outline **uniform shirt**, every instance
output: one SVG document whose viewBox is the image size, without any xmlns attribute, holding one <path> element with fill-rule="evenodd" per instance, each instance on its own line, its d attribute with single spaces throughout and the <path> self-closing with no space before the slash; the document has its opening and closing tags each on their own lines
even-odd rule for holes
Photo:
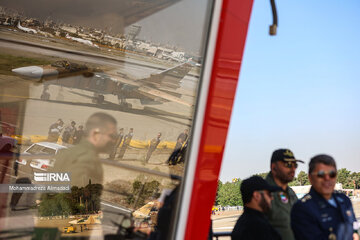
<svg viewBox="0 0 360 240">
<path fill-rule="evenodd" d="M 149 148 L 153 150 L 155 150 L 160 142 L 160 138 L 153 138 L 150 143 L 150 144 Z"/>
<path fill-rule="evenodd" d="M 291 228 L 290 221 L 291 208 L 295 203 L 298 199 L 294 191 L 289 187 L 284 191 L 278 192 L 274 192 L 273 195 L 274 197 L 272 201 L 272 207 L 270 211 L 267 215 L 269 221 L 273 228 L 277 230 L 283 239 L 288 240 L 294 240 L 295 238 Z M 279 186 L 275 182 L 273 178 L 271 171 L 267 176 L 266 180 L 270 185 L 275 186 Z"/>
<path fill-rule="evenodd" d="M 102 184 L 103 180 L 103 170 L 102 165 L 99 159 L 94 147 L 90 142 L 85 139 L 83 139 L 79 144 L 74 146 L 74 147 L 62 150 L 56 155 L 56 161 L 54 167 L 53 172 L 70 172 L 70 179 L 71 187 L 76 186 L 80 187 L 84 187 L 89 184 L 90 179 L 92 184 Z"/>
<path fill-rule="evenodd" d="M 350 199 L 341 193 L 333 193 L 332 197 L 336 204 L 336 208 L 320 195 L 312 188 L 311 188 L 310 192 L 306 195 L 294 205 L 291 214 L 291 225 L 297 240 L 308 240 L 312 239 L 321 240 L 335 239 L 334 237 L 337 236 L 336 239 L 352 240 L 353 228 L 353 224 L 356 220 Z"/>
<path fill-rule="evenodd" d="M 236 224 L 231 235 L 231 240 L 278 240 L 282 239 L 278 232 L 272 227 L 268 221 L 263 213 L 252 208 L 244 207 L 244 213 L 241 215 Z"/>
</svg>

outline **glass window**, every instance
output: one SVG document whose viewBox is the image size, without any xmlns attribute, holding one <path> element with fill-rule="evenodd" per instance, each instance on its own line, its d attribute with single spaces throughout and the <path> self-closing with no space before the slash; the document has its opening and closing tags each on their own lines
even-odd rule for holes
<svg viewBox="0 0 360 240">
<path fill-rule="evenodd" d="M 31 154 L 40 154 L 42 151 L 44 147 L 40 145 L 35 144 L 33 145 L 25 151 L 28 153 Z"/>
<path fill-rule="evenodd" d="M 2 203 L 1 217 L 7 219 L 0 236 L 4 237 L 36 234 L 40 237 L 44 234 L 56 234 L 57 230 L 62 236 L 85 237 L 98 237 L 124 235 L 128 238 L 145 238 L 152 234 L 170 234 L 173 229 L 173 217 L 176 207 L 177 188 L 184 177 L 184 170 L 187 164 L 186 151 L 190 143 L 194 113 L 201 76 L 204 51 L 213 1 L 167 0 L 144 1 L 122 0 L 36 1 L 20 0 L 3 0 L 0 4 L 0 128 L 2 134 L 19 143 L 19 151 L 14 153 L 12 161 L 1 162 L 7 171 L 2 171 L 1 194 Z M 24 154 L 25 149 L 30 154 L 45 154 L 32 161 L 20 161 L 15 159 L 32 159 L 31 155 Z M 47 154 L 53 155 L 60 149 L 49 165 Z M 167 218 L 158 218 L 159 210 Z M 4 186 L 12 190 L 4 191 Z"/>
</svg>

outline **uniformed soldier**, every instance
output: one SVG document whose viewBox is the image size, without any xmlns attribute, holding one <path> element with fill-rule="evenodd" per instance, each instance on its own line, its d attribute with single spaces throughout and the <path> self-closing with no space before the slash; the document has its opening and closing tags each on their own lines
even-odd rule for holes
<svg viewBox="0 0 360 240">
<path fill-rule="evenodd" d="M 244 204 L 244 213 L 241 215 L 236 224 L 231 235 L 232 240 L 277 240 L 282 239 L 278 232 L 271 226 L 266 217 L 264 213 L 268 212 L 271 208 L 271 204 L 272 198 L 271 192 L 281 191 L 281 187 L 273 186 L 269 185 L 264 179 L 258 176 L 253 176 L 243 181 L 240 188 L 243 202 Z"/>
<path fill-rule="evenodd" d="M 186 140 L 188 139 L 189 130 L 187 129 L 185 129 L 183 133 L 179 134 L 174 150 L 177 150 L 181 148 Z"/>
<path fill-rule="evenodd" d="M 326 155 L 317 155 L 310 160 L 309 167 L 309 179 L 312 186 L 310 192 L 306 195 L 294 205 L 291 214 L 291 225 L 297 240 L 337 240 L 341 239 L 344 240 L 359 239 L 356 227 L 356 220 L 350 199 L 342 193 L 338 193 L 334 191 L 337 173 L 335 160 L 330 156 Z"/>
<path fill-rule="evenodd" d="M 107 153 L 111 151 L 115 142 L 117 136 L 116 133 L 116 120 L 108 114 L 99 112 L 90 116 L 85 125 L 85 136 L 80 143 L 71 148 L 60 151 L 56 156 L 56 161 L 54 167 L 53 172 L 70 172 L 71 187 L 75 186 L 82 187 L 86 186 L 90 179 L 92 184 L 102 184 L 103 178 L 103 170 L 102 165 L 98 157 L 99 153 Z"/>
<path fill-rule="evenodd" d="M 116 156 L 117 151 L 124 137 L 124 128 L 120 128 L 119 130 L 119 134 L 118 135 L 113 149 L 109 156 L 110 157 L 108 158 L 113 160 Z"/>
<path fill-rule="evenodd" d="M 129 146 L 131 141 L 134 134 L 133 132 L 133 128 L 130 128 L 129 131 L 130 132 L 126 135 L 125 135 L 122 146 L 120 150 L 118 158 L 122 159 L 128 146 Z"/>
<path fill-rule="evenodd" d="M 159 132 L 156 138 L 153 138 L 150 143 L 150 144 L 145 160 L 145 161 L 147 164 L 152 154 L 156 149 L 158 145 L 160 142 L 161 133 Z"/>
<path fill-rule="evenodd" d="M 295 193 L 288 185 L 294 178 L 298 162 L 304 162 L 296 159 L 292 151 L 288 149 L 278 149 L 273 152 L 271 159 L 271 170 L 267 176 L 266 180 L 270 185 L 275 186 L 281 187 L 283 190 L 274 194 L 274 198 L 272 202 L 272 207 L 267 216 L 271 225 L 277 230 L 283 239 L 290 240 L 295 240 L 291 227 L 290 222 L 290 213 L 292 207 L 298 199 Z"/>
<path fill-rule="evenodd" d="M 64 123 L 62 119 L 58 119 L 57 122 L 56 122 L 49 127 L 48 136 L 48 137 L 47 141 L 52 142 L 57 142 L 63 128 Z"/>
</svg>

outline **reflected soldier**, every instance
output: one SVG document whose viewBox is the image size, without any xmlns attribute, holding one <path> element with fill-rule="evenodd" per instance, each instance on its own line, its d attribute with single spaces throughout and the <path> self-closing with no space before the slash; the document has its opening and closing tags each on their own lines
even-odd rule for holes
<svg viewBox="0 0 360 240">
<path fill-rule="evenodd" d="M 48 136 L 48 141 L 51 142 L 57 142 L 61 132 L 63 128 L 64 122 L 63 123 L 62 119 L 58 119 L 57 122 L 56 122 L 49 127 Z"/>
<path fill-rule="evenodd" d="M 65 143 L 72 143 L 70 142 L 74 140 L 73 139 L 76 129 L 75 125 L 76 125 L 75 121 L 71 121 L 71 124 L 65 128 L 65 129 L 62 136 L 62 142 Z"/>
<path fill-rule="evenodd" d="M 81 124 L 79 127 L 78 125 L 78 129 L 75 132 L 73 139 L 73 143 L 74 145 L 79 143 L 84 135 L 84 132 L 83 127 Z"/>
<path fill-rule="evenodd" d="M 129 133 L 126 135 L 125 135 L 122 147 L 121 147 L 119 155 L 119 158 L 122 159 L 128 146 L 129 146 L 133 136 L 133 128 L 130 128 Z"/>
<path fill-rule="evenodd" d="M 291 211 L 291 224 L 296 240 L 328 239 L 333 240 L 340 239 L 347 240 L 354 239 L 359 240 L 359 235 L 357 234 L 358 226 L 351 201 L 345 194 L 334 191 L 336 180 L 337 172 L 335 160 L 331 156 L 325 155 L 317 155 L 310 160 L 309 167 L 309 179 L 312 186 L 309 193 L 305 195 L 302 199 L 296 202 Z"/>
<path fill-rule="evenodd" d="M 59 152 L 57 156 L 53 172 L 71 172 L 71 187 L 75 186 L 82 187 L 87 185 L 90 179 L 92 184 L 102 184 L 103 176 L 103 168 L 98 156 L 99 153 L 109 153 L 113 148 L 116 138 L 116 120 L 108 114 L 99 112 L 90 116 L 85 125 L 85 138 L 82 139 L 80 143 L 73 147 Z"/>
<path fill-rule="evenodd" d="M 153 138 L 150 143 L 150 144 L 145 160 L 145 161 L 147 164 L 152 154 L 155 150 L 160 142 L 161 133 L 159 132 L 156 138 Z"/>
<path fill-rule="evenodd" d="M 124 137 L 124 128 L 120 128 L 119 130 L 119 134 L 118 134 L 116 142 L 114 148 L 110 154 L 108 158 L 113 160 L 115 158 L 117 151 L 117 150 L 121 144 L 122 141 Z"/>
<path fill-rule="evenodd" d="M 175 147 L 174 151 L 175 150 L 176 150 L 180 149 L 186 140 L 187 140 L 189 131 L 188 129 L 185 129 L 183 133 L 182 133 L 178 136 L 177 141 Z"/>
</svg>

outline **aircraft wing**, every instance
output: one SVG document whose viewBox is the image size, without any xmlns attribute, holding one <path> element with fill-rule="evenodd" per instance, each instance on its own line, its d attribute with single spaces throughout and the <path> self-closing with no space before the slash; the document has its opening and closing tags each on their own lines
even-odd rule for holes
<svg viewBox="0 0 360 240">
<path fill-rule="evenodd" d="M 110 74 L 112 80 L 119 83 L 121 85 L 121 89 L 118 95 L 124 98 L 138 98 L 144 104 L 150 104 L 150 102 L 156 102 L 160 103 L 169 101 L 178 103 L 190 107 L 194 105 L 187 102 L 180 98 L 181 94 L 173 91 L 180 87 L 180 82 L 185 75 L 191 70 L 192 66 L 190 63 L 183 63 L 174 67 L 152 75 L 148 78 L 136 80 L 129 79 L 125 76 L 119 76 L 112 74 Z"/>
<path fill-rule="evenodd" d="M 194 105 L 189 103 L 185 101 L 184 101 L 180 98 L 172 95 L 168 93 L 152 88 L 144 86 L 142 86 L 136 89 L 136 91 L 137 91 L 141 94 L 156 101 L 160 101 L 165 102 L 169 101 L 178 103 L 189 107 L 193 106 Z"/>
<path fill-rule="evenodd" d="M 172 89 L 176 89 L 180 87 L 180 82 L 189 72 L 192 69 L 193 65 L 188 62 L 185 62 L 169 69 L 167 69 L 158 73 L 152 74 L 151 74 L 149 78 L 142 79 L 139 81 L 142 81 L 146 83 L 146 84 L 159 85 L 162 87 L 166 87 Z"/>
</svg>

